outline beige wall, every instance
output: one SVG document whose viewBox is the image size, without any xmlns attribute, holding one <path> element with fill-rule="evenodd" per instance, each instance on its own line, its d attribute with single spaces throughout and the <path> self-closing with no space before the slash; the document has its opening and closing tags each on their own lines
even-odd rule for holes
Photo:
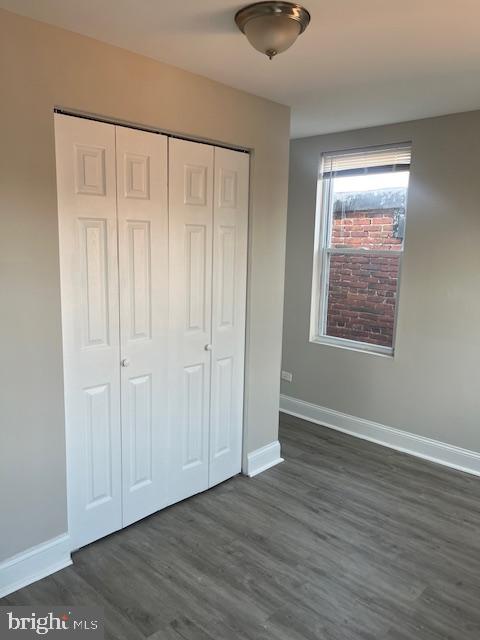
<svg viewBox="0 0 480 640">
<path fill-rule="evenodd" d="M 250 253 L 247 332 L 246 407 L 246 451 L 251 451 L 277 439 L 288 161 L 289 109 L 153 60 L 44 24 L 0 11 L 0 102 L 1 142 L 0 165 L 2 231 L 0 237 L 2 380 L 0 387 L 0 509 L 1 519 L 0 560 L 66 531 L 66 493 L 57 217 L 54 146 L 53 108 L 57 105 L 178 132 L 205 139 L 253 149 L 251 192 Z"/>
<path fill-rule="evenodd" d="M 480 115 L 478 111 L 468 113 L 362 130 L 295 140 L 291 145 L 283 349 L 283 368 L 294 373 L 293 383 L 282 383 L 282 393 L 315 404 L 480 452 L 480 399 L 479 374 L 480 352 L 479 324 L 480 310 Z M 393 359 L 308 342 L 316 186 L 320 154 L 326 151 L 412 140 L 414 144 L 407 214 L 404 260 L 401 278 L 396 353 Z"/>
</svg>

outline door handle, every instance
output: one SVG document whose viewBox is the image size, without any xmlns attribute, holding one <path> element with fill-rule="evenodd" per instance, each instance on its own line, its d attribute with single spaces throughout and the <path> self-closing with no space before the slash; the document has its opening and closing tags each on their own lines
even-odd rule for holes
<svg viewBox="0 0 480 640">
<path fill-rule="evenodd" d="M 212 344 L 206 344 L 204 348 L 206 352 L 207 351 L 212 351 Z"/>
<path fill-rule="evenodd" d="M 121 360 L 121 366 L 124 367 L 128 367 L 130 363 L 130 360 L 126 358 L 125 358 Z"/>
</svg>

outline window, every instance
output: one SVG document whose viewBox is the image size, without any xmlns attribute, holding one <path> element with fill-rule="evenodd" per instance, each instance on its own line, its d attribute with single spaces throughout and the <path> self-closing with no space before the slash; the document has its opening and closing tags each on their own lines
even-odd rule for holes
<svg viewBox="0 0 480 640">
<path fill-rule="evenodd" d="M 318 187 L 315 258 L 313 286 L 311 341 L 393 355 L 399 280 L 402 256 L 411 152 L 409 143 L 396 146 L 343 152 L 325 153 L 322 158 Z"/>
</svg>

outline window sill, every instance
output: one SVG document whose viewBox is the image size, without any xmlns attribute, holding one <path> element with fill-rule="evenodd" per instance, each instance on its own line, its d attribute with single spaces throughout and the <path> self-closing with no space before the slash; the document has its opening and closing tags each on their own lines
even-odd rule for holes
<svg viewBox="0 0 480 640">
<path fill-rule="evenodd" d="M 373 345 L 346 339 L 327 336 L 312 336 L 309 341 L 312 343 L 359 352 L 370 355 L 378 356 L 393 359 L 395 349 L 378 345 Z"/>
</svg>

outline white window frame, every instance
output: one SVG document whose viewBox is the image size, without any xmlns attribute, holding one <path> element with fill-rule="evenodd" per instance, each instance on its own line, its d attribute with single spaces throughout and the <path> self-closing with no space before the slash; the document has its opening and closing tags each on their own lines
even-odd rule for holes
<svg viewBox="0 0 480 640">
<path fill-rule="evenodd" d="M 322 168 L 325 157 L 335 155 L 350 154 L 354 151 L 360 153 L 385 148 L 398 148 L 411 147 L 411 142 L 379 146 L 328 152 L 323 153 L 321 158 L 318 177 L 315 222 L 315 235 L 313 269 L 311 303 L 310 326 L 309 342 L 325 345 L 387 357 L 394 357 L 395 348 L 400 286 L 404 248 L 404 238 L 401 250 L 380 250 L 348 247 L 342 248 L 328 247 L 332 220 L 332 203 L 333 191 L 331 178 L 325 180 L 322 176 Z M 330 255 L 341 254 L 388 256 L 399 256 L 399 272 L 397 284 L 392 346 L 390 347 L 326 335 L 328 304 L 329 272 L 328 265 Z M 406 219 L 407 207 L 404 214 Z"/>
</svg>

